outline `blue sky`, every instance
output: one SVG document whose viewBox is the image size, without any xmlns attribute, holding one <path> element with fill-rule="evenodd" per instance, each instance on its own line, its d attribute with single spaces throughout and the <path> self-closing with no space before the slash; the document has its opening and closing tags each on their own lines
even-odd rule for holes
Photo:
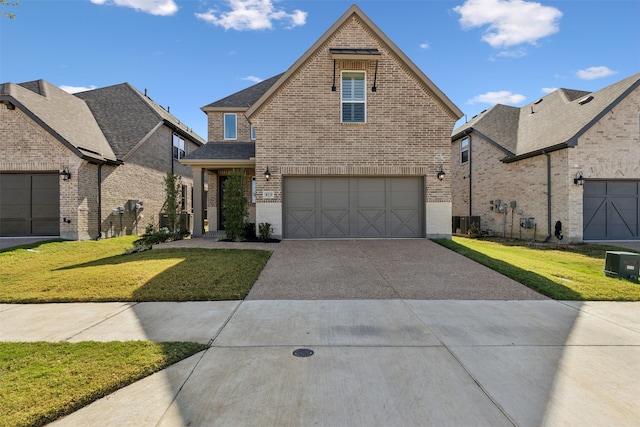
<svg viewBox="0 0 640 427">
<path fill-rule="evenodd" d="M 262 0 L 22 0 L 18 6 L 3 8 L 16 14 L 15 20 L 0 16 L 0 82 L 21 82 L 42 79 L 71 91 L 128 82 L 160 104 L 206 139 L 206 117 L 201 107 L 285 70 L 303 54 L 355 1 L 311 0 L 289 1 Z M 640 0 L 566 0 L 562 1 L 486 0 L 426 0 L 418 1 L 362 0 L 356 3 L 469 118 L 497 103 L 518 106 L 526 105 L 556 88 L 597 90 L 640 71 Z"/>
</svg>

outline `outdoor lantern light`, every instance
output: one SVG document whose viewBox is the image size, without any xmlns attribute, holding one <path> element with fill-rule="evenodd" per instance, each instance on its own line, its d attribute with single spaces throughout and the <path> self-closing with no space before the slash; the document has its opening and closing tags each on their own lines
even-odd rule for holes
<svg viewBox="0 0 640 427">
<path fill-rule="evenodd" d="M 271 177 L 271 172 L 269 170 L 268 165 L 264 173 L 264 175 L 266 180 L 267 180 L 268 182 Z"/>
<path fill-rule="evenodd" d="M 583 171 L 578 171 L 575 176 L 574 179 L 574 184 L 580 186 L 584 185 L 584 178 L 582 172 Z"/>
<path fill-rule="evenodd" d="M 440 170 L 438 171 L 436 177 L 437 175 L 438 180 L 442 181 L 444 179 L 445 173 L 443 170 L 442 166 L 440 166 Z"/>
<path fill-rule="evenodd" d="M 71 174 L 67 168 L 68 167 L 64 167 L 62 171 L 60 171 L 59 175 L 61 176 L 64 181 L 66 181 L 70 179 L 71 178 Z"/>
</svg>

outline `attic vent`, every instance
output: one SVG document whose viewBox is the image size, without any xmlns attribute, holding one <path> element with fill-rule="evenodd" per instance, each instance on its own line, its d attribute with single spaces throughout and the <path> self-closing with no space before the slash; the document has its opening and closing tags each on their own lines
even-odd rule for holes
<svg viewBox="0 0 640 427">
<path fill-rule="evenodd" d="M 537 100 L 533 103 L 537 105 L 538 104 L 542 102 L 543 100 L 543 98 L 541 98 Z"/>
<path fill-rule="evenodd" d="M 582 99 L 578 102 L 581 106 L 582 105 L 589 103 L 592 99 L 593 101 L 594 97 L 590 95 Z"/>
</svg>

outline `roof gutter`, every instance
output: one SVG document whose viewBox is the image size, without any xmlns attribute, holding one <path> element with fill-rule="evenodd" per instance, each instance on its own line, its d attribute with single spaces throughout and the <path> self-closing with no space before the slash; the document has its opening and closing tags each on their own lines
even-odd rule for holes
<svg viewBox="0 0 640 427">
<path fill-rule="evenodd" d="M 570 144 L 569 142 L 565 142 L 556 145 L 526 153 L 520 155 L 516 155 L 508 156 L 500 160 L 504 163 L 510 163 L 529 158 L 535 157 L 541 155 L 575 146 L 575 144 Z"/>
</svg>

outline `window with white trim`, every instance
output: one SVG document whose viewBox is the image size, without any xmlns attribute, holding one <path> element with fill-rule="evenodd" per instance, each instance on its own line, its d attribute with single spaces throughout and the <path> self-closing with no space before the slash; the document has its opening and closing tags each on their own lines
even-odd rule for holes
<svg viewBox="0 0 640 427">
<path fill-rule="evenodd" d="M 178 159 L 182 159 L 185 155 L 185 144 L 184 140 L 177 135 L 173 133 L 173 158 Z"/>
<path fill-rule="evenodd" d="M 251 125 L 250 130 L 250 136 L 251 140 L 256 140 L 256 136 L 255 129 L 253 125 Z"/>
<path fill-rule="evenodd" d="M 461 163 L 465 163 L 469 161 L 469 138 L 465 138 L 461 140 Z"/>
<path fill-rule="evenodd" d="M 224 140 L 233 140 L 237 139 L 237 115 L 234 113 L 224 113 Z"/>
<path fill-rule="evenodd" d="M 366 98 L 365 83 L 366 79 L 365 72 L 347 71 L 342 71 L 341 101 L 341 119 L 342 123 L 366 123 Z"/>
</svg>

